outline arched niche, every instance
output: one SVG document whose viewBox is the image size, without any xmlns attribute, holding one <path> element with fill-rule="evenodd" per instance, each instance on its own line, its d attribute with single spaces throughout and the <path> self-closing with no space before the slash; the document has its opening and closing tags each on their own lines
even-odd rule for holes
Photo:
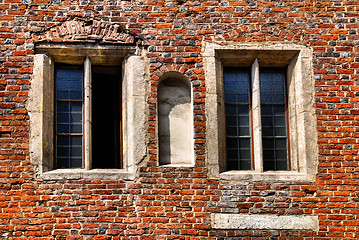
<svg viewBox="0 0 359 240">
<path fill-rule="evenodd" d="M 188 78 L 184 75 L 178 72 L 166 72 L 159 80 L 157 97 L 158 101 L 158 125 L 159 147 L 159 165 L 191 166 L 194 164 L 193 155 L 193 125 L 192 92 L 191 84 Z"/>
</svg>

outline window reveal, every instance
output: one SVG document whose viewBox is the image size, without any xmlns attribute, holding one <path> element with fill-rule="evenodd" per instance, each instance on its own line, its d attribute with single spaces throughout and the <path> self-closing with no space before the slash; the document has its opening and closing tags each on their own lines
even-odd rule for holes
<svg viewBox="0 0 359 240">
<path fill-rule="evenodd" d="M 285 78 L 285 70 L 273 68 L 271 69 L 259 69 L 257 59 L 253 64 L 252 69 L 228 68 L 224 70 L 225 117 L 226 129 L 226 146 L 227 170 L 253 170 L 260 167 L 263 171 L 278 170 L 289 170 L 289 153 L 287 131 L 288 131 L 287 116 L 287 108 Z"/>
</svg>

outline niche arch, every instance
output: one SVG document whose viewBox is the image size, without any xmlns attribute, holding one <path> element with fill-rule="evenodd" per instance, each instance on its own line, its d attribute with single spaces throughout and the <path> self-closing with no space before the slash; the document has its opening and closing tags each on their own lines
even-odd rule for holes
<svg viewBox="0 0 359 240">
<path fill-rule="evenodd" d="M 164 74 L 160 77 L 157 92 L 157 96 L 158 110 L 157 108 L 158 120 L 159 164 L 162 165 L 187 166 L 192 166 L 194 165 L 193 116 L 193 107 L 192 88 L 191 83 L 185 75 L 179 72 L 171 71 Z"/>
</svg>

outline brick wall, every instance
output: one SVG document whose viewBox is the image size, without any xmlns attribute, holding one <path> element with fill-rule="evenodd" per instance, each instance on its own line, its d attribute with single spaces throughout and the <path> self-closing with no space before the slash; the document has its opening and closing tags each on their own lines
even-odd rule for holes
<svg viewBox="0 0 359 240">
<path fill-rule="evenodd" d="M 358 99 L 359 40 L 358 29 L 359 1 L 292 1 L 181 1 L 107 0 L 103 1 L 73 0 L 0 0 L 0 208 L 0 239 L 226 239 L 358 239 L 359 168 L 358 163 Z M 26 106 L 32 75 L 34 47 L 38 42 L 97 42 L 100 35 L 102 43 L 117 44 L 136 43 L 145 50 L 150 84 L 148 99 L 148 154 L 139 171 L 139 176 L 135 181 L 111 180 L 75 180 L 43 181 L 36 178 L 29 154 L 29 117 Z M 257 182 L 242 184 L 208 178 L 205 160 L 206 128 L 205 105 L 206 84 L 201 53 L 204 41 L 265 42 L 291 42 L 313 47 L 313 70 L 316 89 L 315 105 L 317 116 L 319 152 L 317 181 L 312 183 L 285 182 L 281 183 Z M 156 129 L 157 124 L 156 107 L 157 82 L 163 73 L 172 70 L 184 73 L 193 82 L 195 147 L 195 167 L 189 168 L 158 167 L 158 151 Z M 319 216 L 319 232 L 303 231 L 216 230 L 211 228 L 211 213 L 253 213 L 299 215 L 306 214 Z M 83 28 L 69 37 L 64 24 L 73 21 Z"/>
</svg>

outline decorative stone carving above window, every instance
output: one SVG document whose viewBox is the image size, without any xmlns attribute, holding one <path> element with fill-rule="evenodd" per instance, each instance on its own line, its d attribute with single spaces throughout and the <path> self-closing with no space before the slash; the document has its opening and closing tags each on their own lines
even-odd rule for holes
<svg viewBox="0 0 359 240">
<path fill-rule="evenodd" d="M 108 43 L 126 45 L 132 44 L 136 44 L 137 40 L 135 36 L 130 34 L 126 31 L 121 28 L 118 24 L 114 24 L 93 20 L 74 19 L 70 21 L 66 21 L 58 25 L 49 28 L 44 31 L 43 29 L 38 29 L 38 32 L 35 31 L 33 38 L 34 42 L 58 42 L 77 42 L 84 43 L 82 42 L 95 43 Z"/>
</svg>

